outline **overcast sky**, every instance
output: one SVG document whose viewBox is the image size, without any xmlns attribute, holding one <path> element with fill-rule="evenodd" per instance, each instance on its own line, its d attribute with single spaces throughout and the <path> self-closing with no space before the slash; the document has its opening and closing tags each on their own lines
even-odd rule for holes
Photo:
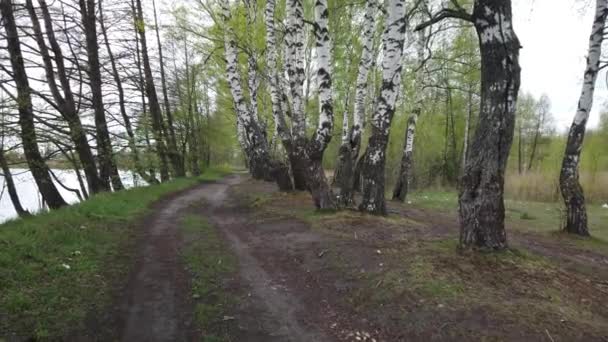
<svg viewBox="0 0 608 342">
<path fill-rule="evenodd" d="M 594 12 L 595 1 L 585 0 L 513 0 L 514 26 L 523 47 L 520 58 L 522 69 L 522 90 L 530 92 L 537 97 L 544 93 L 550 97 L 557 130 L 563 131 L 570 125 L 574 116 L 581 89 L 589 38 Z M 599 119 L 599 110 L 607 99 L 606 74 L 601 73 L 597 83 L 594 105 L 588 127 L 597 127 Z"/>
</svg>

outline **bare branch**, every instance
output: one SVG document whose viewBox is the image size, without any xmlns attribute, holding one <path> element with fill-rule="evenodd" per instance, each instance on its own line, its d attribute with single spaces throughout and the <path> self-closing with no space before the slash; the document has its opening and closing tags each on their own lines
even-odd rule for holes
<svg viewBox="0 0 608 342">
<path fill-rule="evenodd" d="M 445 19 L 452 18 L 460 19 L 469 22 L 473 22 L 473 16 L 467 12 L 458 5 L 459 9 L 451 9 L 445 8 L 441 10 L 434 15 L 427 21 L 420 24 L 415 27 L 414 31 L 419 31 L 424 29 Z"/>
</svg>

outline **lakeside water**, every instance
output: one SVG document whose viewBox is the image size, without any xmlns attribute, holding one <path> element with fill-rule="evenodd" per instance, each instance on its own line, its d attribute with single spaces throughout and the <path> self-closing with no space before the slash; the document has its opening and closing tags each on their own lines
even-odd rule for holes
<svg viewBox="0 0 608 342">
<path fill-rule="evenodd" d="M 32 176 L 28 169 L 14 168 L 11 171 L 17 190 L 22 206 L 31 213 L 35 213 L 45 209 L 42 205 L 42 200 Z M 16 213 L 7 191 L 4 176 L 0 174 L 0 223 L 17 217 Z M 53 169 L 53 172 L 61 181 L 66 187 L 81 190 L 74 170 L 67 170 Z M 120 175 L 124 185 L 128 188 L 148 185 L 139 176 L 134 177 L 131 172 L 119 171 Z M 79 201 L 77 195 L 73 192 L 66 190 L 54 181 L 61 194 L 68 203 L 75 203 Z M 86 181 L 83 174 L 83 181 Z"/>
</svg>

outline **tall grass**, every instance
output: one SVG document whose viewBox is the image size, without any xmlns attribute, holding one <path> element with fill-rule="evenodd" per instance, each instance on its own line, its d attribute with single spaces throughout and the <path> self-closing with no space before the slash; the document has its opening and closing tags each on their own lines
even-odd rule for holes
<svg viewBox="0 0 608 342">
<path fill-rule="evenodd" d="M 526 201 L 555 202 L 561 201 L 561 197 L 559 189 L 559 176 L 558 172 L 552 173 L 535 171 L 519 174 L 516 172 L 509 172 L 506 176 L 505 188 L 506 196 L 511 199 Z M 608 171 L 596 172 L 588 172 L 582 171 L 580 177 L 580 182 L 584 190 L 585 197 L 588 203 L 592 203 L 599 204 L 608 203 Z"/>
</svg>

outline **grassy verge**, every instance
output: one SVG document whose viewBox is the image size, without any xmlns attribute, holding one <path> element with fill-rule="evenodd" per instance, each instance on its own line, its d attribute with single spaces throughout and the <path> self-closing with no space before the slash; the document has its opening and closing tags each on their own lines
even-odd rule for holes
<svg viewBox="0 0 608 342">
<path fill-rule="evenodd" d="M 125 275 L 131 262 L 128 255 L 134 236 L 133 228 L 140 217 L 147 212 L 150 204 L 167 194 L 188 188 L 200 182 L 220 178 L 229 170 L 215 169 L 206 172 L 199 178 L 180 179 L 160 185 L 133 189 L 116 193 L 100 194 L 85 202 L 58 210 L 6 223 L 0 226 L 0 340 L 14 336 L 23 338 L 56 339 L 82 327 L 87 313 L 104 309 L 111 298 L 112 285 Z"/>
<path fill-rule="evenodd" d="M 184 218 L 181 226 L 186 244 L 182 256 L 192 277 L 192 296 L 194 303 L 195 322 L 202 331 L 203 341 L 208 342 L 230 341 L 230 323 L 232 319 L 229 315 L 230 309 L 235 303 L 235 298 L 225 291 L 225 279 L 229 279 L 237 272 L 237 260 L 216 230 L 200 215 L 189 215 Z"/>
<path fill-rule="evenodd" d="M 560 203 L 538 202 L 513 200 L 508 199 L 505 201 L 506 209 L 506 218 L 508 223 L 512 223 L 522 230 L 535 233 L 551 234 L 559 231 L 562 223 L 563 212 L 563 205 Z M 599 205 L 588 205 L 589 229 L 594 239 L 582 241 L 578 243 L 584 247 L 592 247 L 604 244 L 603 248 L 608 248 L 608 209 L 604 208 Z M 455 192 L 416 192 L 411 194 L 408 199 L 409 203 L 414 206 L 452 212 L 456 212 L 458 206 L 457 197 L 457 193 Z"/>
</svg>

